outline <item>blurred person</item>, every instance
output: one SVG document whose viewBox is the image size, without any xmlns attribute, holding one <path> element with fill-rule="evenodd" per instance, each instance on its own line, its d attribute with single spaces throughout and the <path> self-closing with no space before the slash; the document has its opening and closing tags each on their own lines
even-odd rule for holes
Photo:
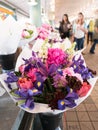
<svg viewBox="0 0 98 130">
<path fill-rule="evenodd" d="M 96 19 L 95 22 L 94 30 L 93 39 L 93 45 L 91 46 L 90 53 L 92 54 L 96 53 L 94 52 L 97 42 L 98 44 L 98 19 Z"/>
<path fill-rule="evenodd" d="M 73 31 L 76 44 L 75 50 L 80 50 L 84 48 L 84 43 L 85 35 L 87 32 L 87 28 L 86 24 L 84 20 L 84 16 L 83 13 L 79 12 L 81 13 L 78 13 L 78 19 L 74 22 L 73 27 Z"/>
<path fill-rule="evenodd" d="M 60 21 L 59 31 L 61 39 L 63 39 L 67 37 L 69 38 L 70 34 L 70 31 L 72 26 L 70 22 L 67 14 L 64 14 L 61 22 Z"/>
<path fill-rule="evenodd" d="M 94 27 L 94 20 L 90 20 L 88 27 L 88 32 L 87 39 L 87 43 L 88 45 L 90 40 L 92 43 L 93 39 Z"/>
</svg>

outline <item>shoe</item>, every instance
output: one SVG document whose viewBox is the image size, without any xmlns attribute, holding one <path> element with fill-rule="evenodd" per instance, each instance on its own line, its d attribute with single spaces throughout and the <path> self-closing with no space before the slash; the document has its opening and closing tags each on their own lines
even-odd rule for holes
<svg viewBox="0 0 98 130">
<path fill-rule="evenodd" d="M 95 54 L 95 52 L 90 51 L 90 54 Z"/>
</svg>

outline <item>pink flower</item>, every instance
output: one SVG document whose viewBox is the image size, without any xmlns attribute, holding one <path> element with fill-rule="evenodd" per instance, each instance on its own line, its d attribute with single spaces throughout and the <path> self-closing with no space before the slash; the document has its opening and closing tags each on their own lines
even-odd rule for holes
<svg viewBox="0 0 98 130">
<path fill-rule="evenodd" d="M 25 37 L 29 37 L 30 35 L 28 31 L 23 31 L 22 33 L 22 37 L 25 38 Z"/>
<path fill-rule="evenodd" d="M 65 65 L 67 61 L 67 54 L 63 51 L 61 50 L 63 49 L 54 48 L 50 48 L 52 49 L 48 49 L 48 57 L 47 62 L 49 65 L 54 64 L 58 65 L 57 66 L 61 65 Z"/>
<path fill-rule="evenodd" d="M 37 29 L 38 33 L 38 37 L 44 40 L 47 38 L 48 38 L 49 34 L 49 31 L 46 29 L 42 27 L 41 27 Z"/>
<path fill-rule="evenodd" d="M 70 68 L 68 67 L 63 70 L 63 74 L 66 78 L 66 75 L 73 76 L 74 73 L 73 68 Z"/>
<path fill-rule="evenodd" d="M 42 27 L 48 30 L 51 30 L 53 28 L 48 24 L 43 24 Z"/>
<path fill-rule="evenodd" d="M 66 77 L 66 75 L 73 76 L 77 77 L 82 83 L 83 81 L 83 80 L 80 74 L 74 72 L 73 68 L 71 67 L 72 68 L 68 67 L 64 69 L 63 72 L 64 77 Z"/>
<path fill-rule="evenodd" d="M 28 73 L 27 72 L 27 76 L 32 80 L 32 82 L 36 81 L 36 74 L 35 76 L 36 69 L 30 69 Z"/>
<path fill-rule="evenodd" d="M 39 39 L 40 38 L 44 40 L 49 36 L 41 32 L 39 35 Z"/>
<path fill-rule="evenodd" d="M 91 87 L 87 82 L 83 82 L 83 84 L 80 90 L 76 92 L 78 93 L 77 94 L 81 97 L 86 96 L 86 95 L 90 89 Z"/>
<path fill-rule="evenodd" d="M 21 65 L 19 68 L 19 71 L 22 73 L 24 73 L 25 65 Z"/>
<path fill-rule="evenodd" d="M 19 78 L 18 83 L 19 87 L 22 89 L 31 89 L 33 86 L 32 80 L 29 78 L 28 78 L 22 77 L 24 78 Z"/>
</svg>

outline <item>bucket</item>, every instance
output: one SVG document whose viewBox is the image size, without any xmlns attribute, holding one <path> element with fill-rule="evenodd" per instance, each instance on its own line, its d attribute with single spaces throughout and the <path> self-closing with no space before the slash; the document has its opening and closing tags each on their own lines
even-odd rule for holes
<svg viewBox="0 0 98 130">
<path fill-rule="evenodd" d="M 61 130 L 61 127 L 60 127 L 62 123 L 62 116 L 63 114 L 62 113 L 54 115 L 53 114 L 49 114 L 39 113 L 39 117 L 42 125 L 43 130 Z"/>
<path fill-rule="evenodd" d="M 2 67 L 3 70 L 13 70 L 15 67 L 15 53 L 11 54 L 5 55 L 0 55 L 0 63 Z"/>
</svg>

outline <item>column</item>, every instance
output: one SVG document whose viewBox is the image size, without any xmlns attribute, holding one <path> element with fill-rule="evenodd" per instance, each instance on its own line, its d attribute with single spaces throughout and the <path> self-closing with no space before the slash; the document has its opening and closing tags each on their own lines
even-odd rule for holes
<svg viewBox="0 0 98 130">
<path fill-rule="evenodd" d="M 30 19 L 31 23 L 35 25 L 36 27 L 40 27 L 42 22 L 41 21 L 41 0 L 37 0 L 37 4 L 35 5 L 30 5 Z"/>
</svg>

